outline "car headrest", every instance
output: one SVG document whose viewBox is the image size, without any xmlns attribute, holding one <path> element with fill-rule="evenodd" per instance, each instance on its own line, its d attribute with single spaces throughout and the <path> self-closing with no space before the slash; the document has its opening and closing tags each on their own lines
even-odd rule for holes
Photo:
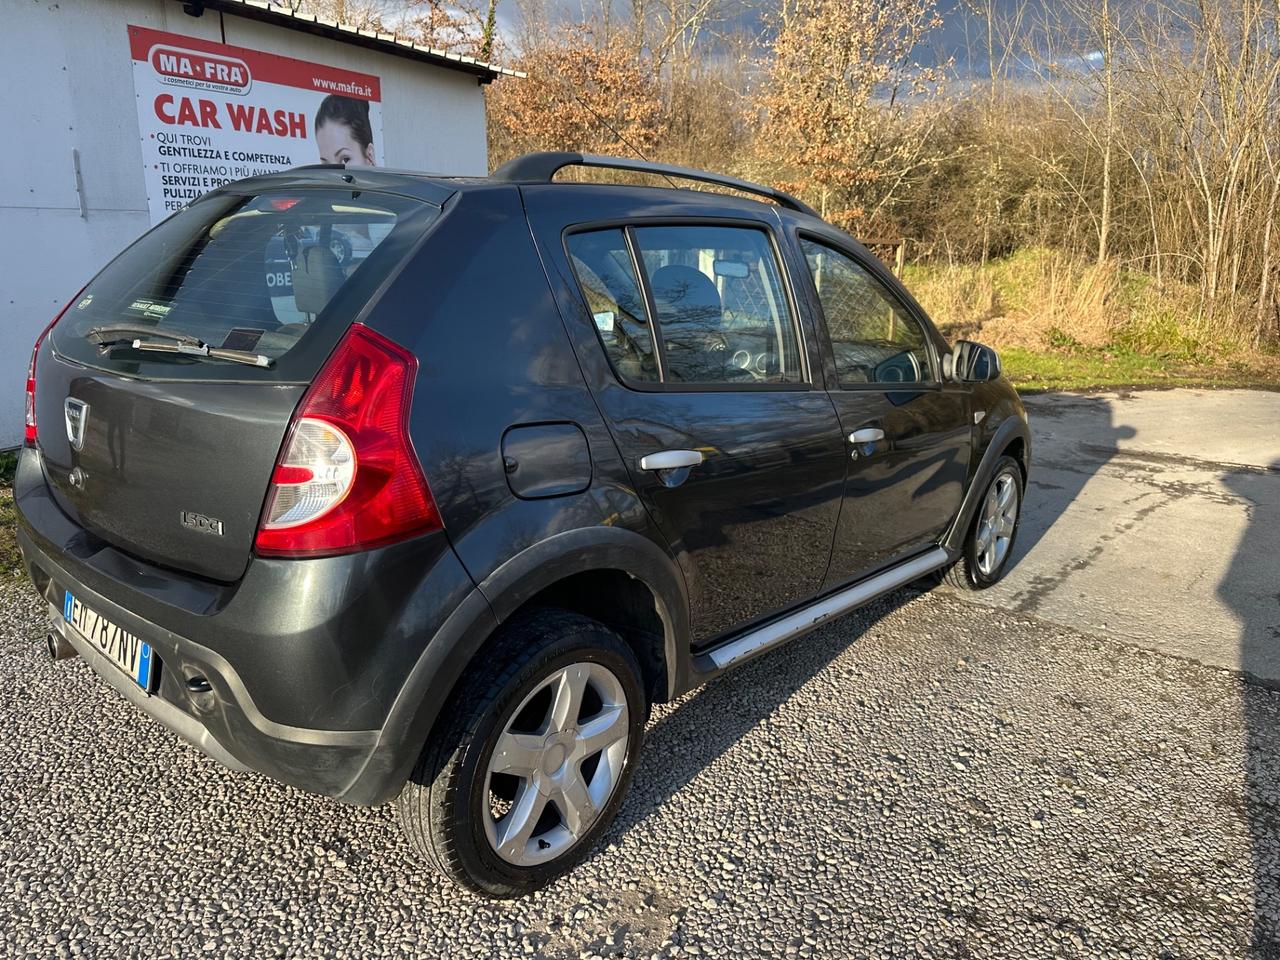
<svg viewBox="0 0 1280 960">
<path fill-rule="evenodd" d="M 671 264 L 660 268 L 654 272 L 651 283 L 654 300 L 661 320 L 696 321 L 718 327 L 723 319 L 723 309 L 720 295 L 713 280 L 695 268 L 683 265 Z"/>
<path fill-rule="evenodd" d="M 292 273 L 293 294 L 297 309 L 304 314 L 316 315 L 322 311 L 347 278 L 335 254 L 326 246 L 315 245 L 302 248 L 299 260 Z"/>
</svg>

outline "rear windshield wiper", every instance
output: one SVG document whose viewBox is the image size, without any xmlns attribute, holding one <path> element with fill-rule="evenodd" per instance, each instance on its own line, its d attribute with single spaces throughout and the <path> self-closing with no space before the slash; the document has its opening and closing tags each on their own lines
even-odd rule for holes
<svg viewBox="0 0 1280 960">
<path fill-rule="evenodd" d="M 84 338 L 97 344 L 104 351 L 125 346 L 144 351 L 175 353 L 191 356 L 219 359 L 267 368 L 274 364 L 274 358 L 248 351 L 212 347 L 194 335 L 169 332 L 143 326 L 125 325 L 105 325 L 89 329 Z M 164 341 L 140 338 L 140 334 L 150 338 L 161 337 Z"/>
<path fill-rule="evenodd" d="M 253 353 L 249 351 L 212 347 L 196 338 L 194 343 L 185 340 L 178 342 L 150 341 L 139 339 L 117 341 L 113 344 L 104 344 L 103 347 L 120 346 L 128 346 L 135 350 L 151 352 L 173 353 L 186 356 L 199 357 L 231 361 L 266 368 L 272 367 L 274 359 L 265 355 Z"/>
<path fill-rule="evenodd" d="M 103 353 L 126 347 L 150 353 L 178 353 L 185 357 L 208 357 L 212 360 L 228 360 L 238 364 L 246 364 L 253 366 L 269 367 L 275 364 L 273 358 L 257 353 L 252 353 L 246 349 L 228 349 L 224 347 L 211 347 L 198 337 L 184 337 L 179 340 L 174 334 L 175 343 L 164 340 L 147 340 L 122 337 L 112 340 L 102 340 L 99 347 Z M 172 334 L 161 334 L 164 338 Z"/>
<path fill-rule="evenodd" d="M 121 343 L 131 343 L 137 337 L 159 338 L 197 346 L 204 344 L 199 338 L 189 334 L 173 333 L 142 325 L 119 324 L 93 327 L 84 334 L 85 339 L 102 347 L 106 347 Z"/>
</svg>

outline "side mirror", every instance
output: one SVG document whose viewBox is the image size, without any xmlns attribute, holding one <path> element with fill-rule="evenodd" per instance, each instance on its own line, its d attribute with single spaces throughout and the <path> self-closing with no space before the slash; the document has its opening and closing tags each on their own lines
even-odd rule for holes
<svg viewBox="0 0 1280 960">
<path fill-rule="evenodd" d="M 958 341 L 954 346 L 950 355 L 944 358 L 944 373 L 952 379 L 961 382 L 985 382 L 998 379 L 1002 373 L 1000 360 L 995 350 L 987 346 L 971 341 Z"/>
</svg>

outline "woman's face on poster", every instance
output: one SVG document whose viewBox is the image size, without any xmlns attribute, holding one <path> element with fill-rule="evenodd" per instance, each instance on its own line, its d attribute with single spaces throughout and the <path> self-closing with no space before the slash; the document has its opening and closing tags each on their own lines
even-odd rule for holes
<svg viewBox="0 0 1280 960">
<path fill-rule="evenodd" d="M 328 121 L 316 129 L 316 140 L 321 163 L 338 164 L 346 166 L 375 166 L 373 143 L 364 148 L 356 141 L 349 126 L 340 122 Z"/>
</svg>

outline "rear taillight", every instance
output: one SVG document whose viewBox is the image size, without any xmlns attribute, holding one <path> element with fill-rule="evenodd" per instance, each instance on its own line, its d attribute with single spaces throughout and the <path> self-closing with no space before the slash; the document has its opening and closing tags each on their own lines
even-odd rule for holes
<svg viewBox="0 0 1280 960">
<path fill-rule="evenodd" d="M 27 373 L 25 391 L 25 430 L 24 441 L 27 446 L 34 446 L 38 436 L 35 401 L 37 356 L 43 341 L 69 308 L 79 299 L 83 289 L 66 305 L 44 329 L 37 338 L 34 345 Z"/>
<path fill-rule="evenodd" d="M 25 445 L 34 446 L 38 435 L 35 407 L 35 375 L 36 357 L 42 341 L 47 332 L 47 327 L 34 345 L 27 373 L 25 391 Z"/>
<path fill-rule="evenodd" d="M 408 417 L 418 361 L 407 350 L 358 323 L 352 325 L 320 372 L 297 409 L 272 477 L 254 547 L 260 555 L 300 557 L 341 554 L 378 547 L 442 527 L 439 515 L 408 435 Z"/>
</svg>

